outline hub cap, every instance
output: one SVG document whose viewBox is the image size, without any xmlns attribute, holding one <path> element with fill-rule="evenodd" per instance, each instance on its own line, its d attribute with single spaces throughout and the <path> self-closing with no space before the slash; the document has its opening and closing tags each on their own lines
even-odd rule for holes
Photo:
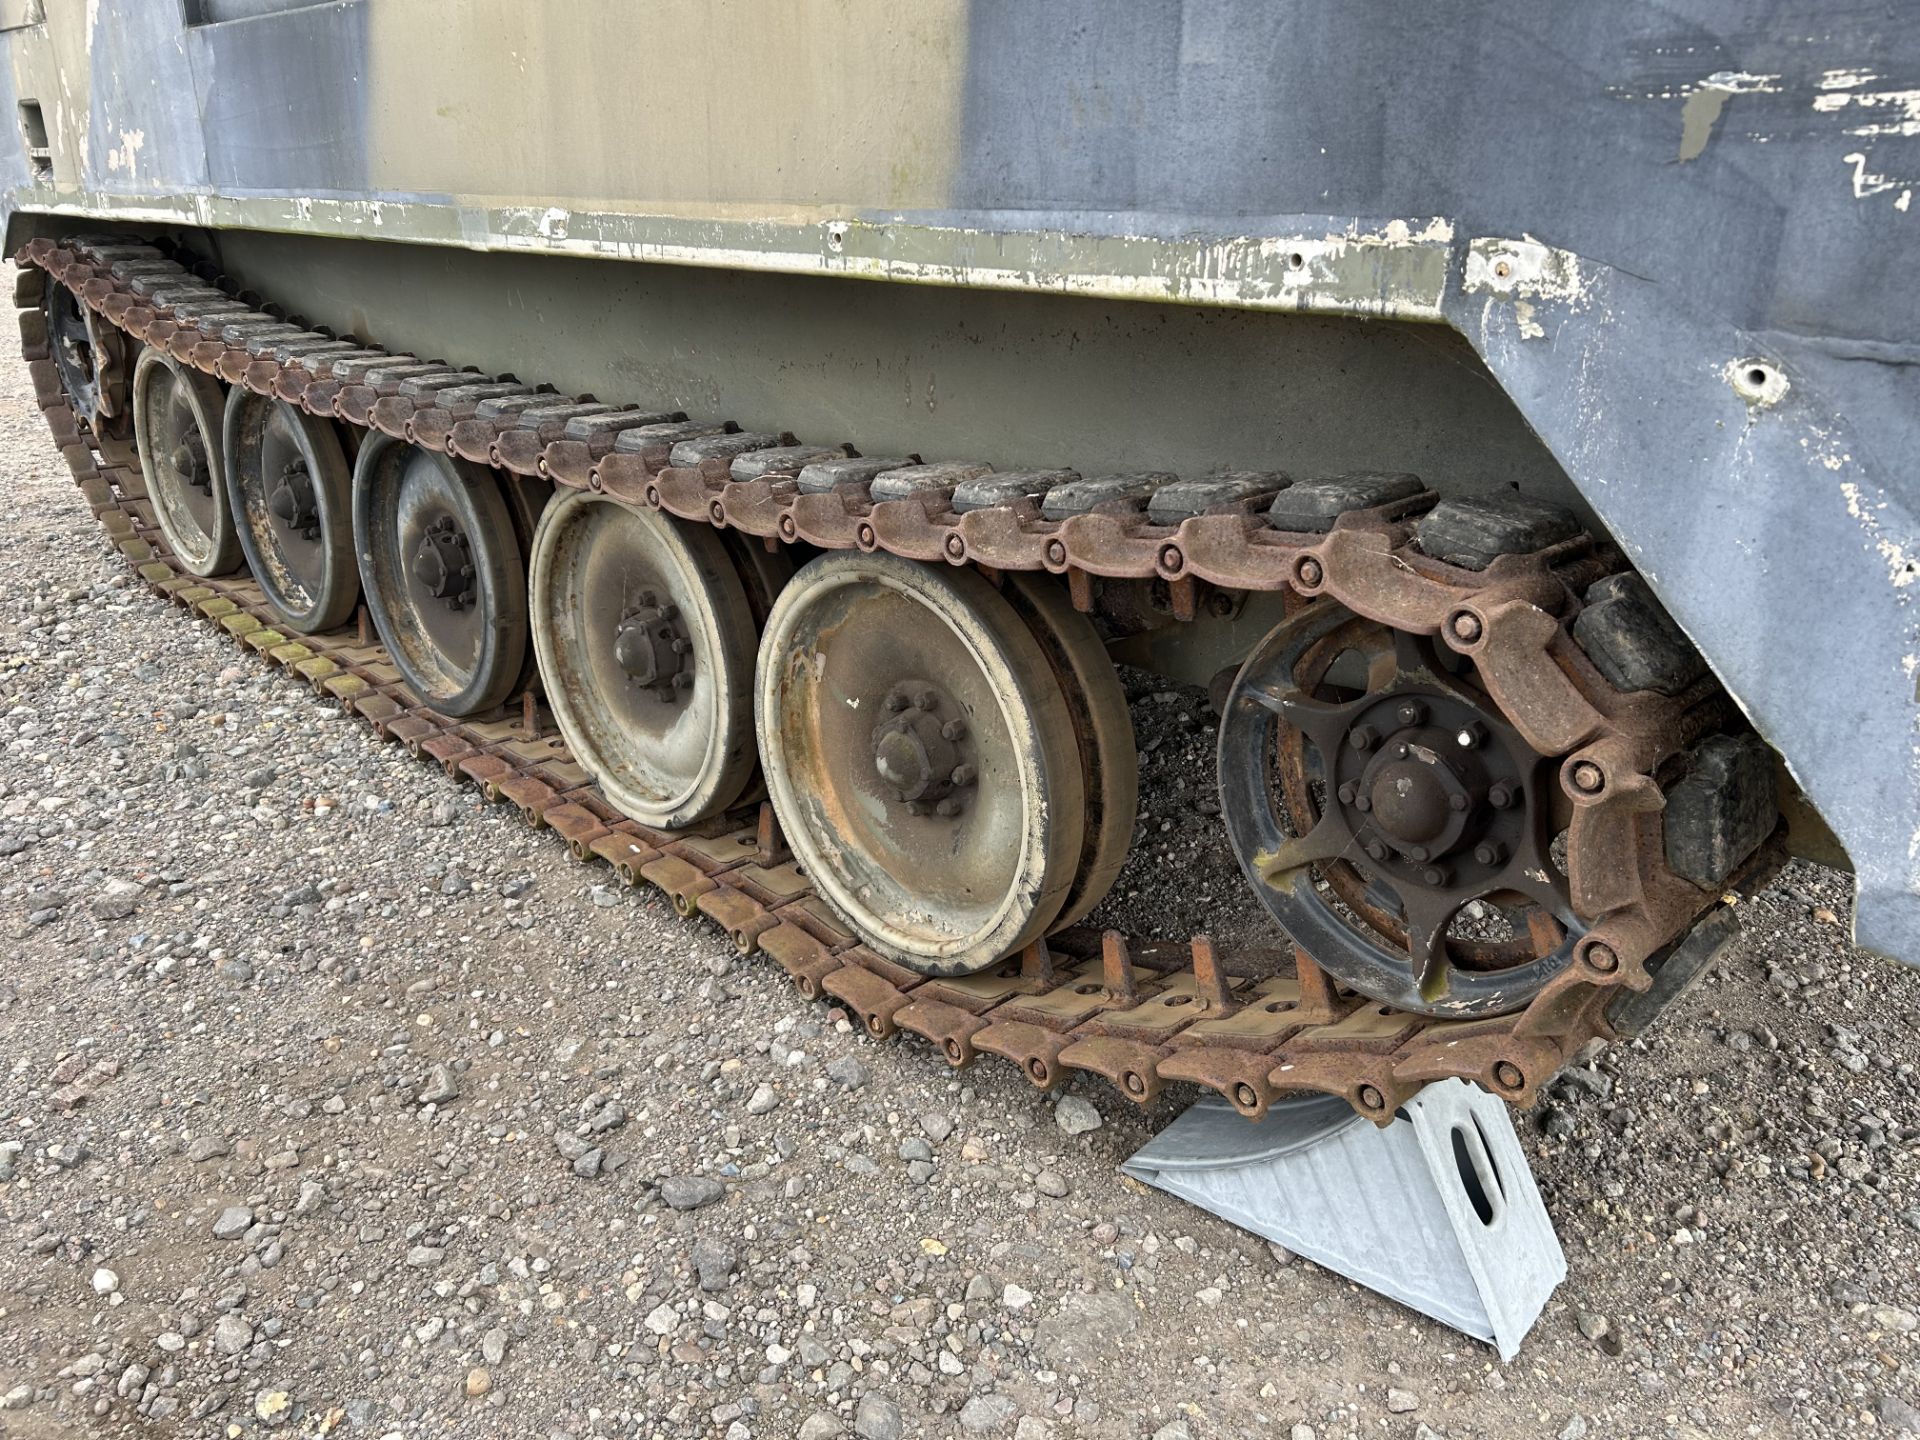
<svg viewBox="0 0 1920 1440">
<path fill-rule="evenodd" d="M 693 647 L 677 605 L 660 601 L 654 590 L 640 591 L 633 609 L 623 616 L 616 627 L 613 651 L 629 687 L 650 690 L 659 702 L 671 704 L 694 685 Z"/>
<path fill-rule="evenodd" d="M 961 743 L 967 736 L 967 725 L 958 715 L 953 701 L 931 684 L 915 680 L 893 688 L 884 703 L 889 715 L 872 730 L 875 771 L 900 805 L 912 816 L 933 813 L 950 818 L 960 814 L 964 803 L 955 792 L 974 785 L 979 770 L 962 752 Z"/>
<path fill-rule="evenodd" d="M 284 531 L 308 542 L 319 540 L 319 521 L 312 482 L 304 458 L 294 457 L 286 462 L 274 480 L 268 493 L 268 508 Z"/>
<path fill-rule="evenodd" d="M 464 533 L 450 516 L 441 516 L 424 527 L 414 558 L 412 573 L 414 581 L 425 590 L 430 598 L 443 601 L 450 610 L 458 612 L 473 602 L 475 575 L 470 545 Z"/>
</svg>

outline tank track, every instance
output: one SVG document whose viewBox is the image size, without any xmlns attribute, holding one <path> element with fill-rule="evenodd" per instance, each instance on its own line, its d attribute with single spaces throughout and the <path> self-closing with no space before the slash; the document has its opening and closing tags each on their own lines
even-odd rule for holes
<svg viewBox="0 0 1920 1440">
<path fill-rule="evenodd" d="M 1425 553 L 1417 531 L 1440 497 L 1403 477 L 1351 476 L 1285 492 L 1325 511 L 1283 531 L 1267 510 L 1279 477 L 1135 477 L 1103 494 L 1060 472 L 1009 477 L 980 466 L 917 466 L 880 484 L 856 463 L 832 490 L 803 491 L 797 469 L 831 452 L 721 424 L 684 426 L 693 449 L 623 442 L 622 412 L 572 401 L 572 416 L 611 416 L 579 438 L 549 411 L 570 398 L 314 331 L 147 246 L 113 236 L 33 241 L 17 255 L 23 348 L 49 426 L 96 517 L 143 581 L 238 643 L 332 697 L 374 729 L 562 839 L 576 860 L 607 862 L 624 884 L 657 886 L 680 914 L 714 920 L 742 953 L 771 956 L 806 998 L 839 1002 L 876 1038 L 921 1034 L 955 1067 L 998 1054 L 1043 1089 L 1088 1071 L 1143 1104 L 1172 1081 L 1208 1087 L 1253 1119 L 1286 1092 L 1334 1093 L 1380 1124 L 1427 1082 L 1460 1076 L 1520 1106 L 1592 1038 L 1614 1038 L 1672 988 L 1667 963 L 1688 931 L 1773 861 L 1768 845 L 1711 891 L 1676 876 L 1663 849 L 1659 769 L 1725 721 L 1726 697 L 1704 676 L 1666 692 L 1616 690 L 1568 629 L 1589 587 L 1625 569 L 1617 553 L 1586 534 L 1492 517 L 1505 540 L 1457 565 Z M 1173 616 L 1189 620 L 1247 590 L 1330 596 L 1365 618 L 1431 636 L 1470 656 L 1509 721 L 1540 754 L 1558 757 L 1572 812 L 1566 860 L 1575 911 L 1592 922 L 1569 965 L 1517 1014 L 1460 1021 L 1398 1012 L 1341 989 L 1299 949 L 1221 953 L 1207 937 L 1173 942 L 1070 929 L 965 979 L 926 979 L 870 952 L 843 928 L 785 853 L 769 806 L 670 834 L 618 815 L 542 720 L 531 690 L 515 714 L 465 721 L 434 713 L 411 696 L 366 627 L 299 639 L 282 633 L 250 577 L 199 580 L 174 562 L 156 525 L 131 442 L 97 431 L 71 407 L 47 343 L 44 272 L 123 334 L 233 385 L 517 475 L 587 489 L 776 545 L 879 549 L 922 562 L 1057 573 L 1085 611 L 1102 577 L 1162 581 Z"/>
</svg>

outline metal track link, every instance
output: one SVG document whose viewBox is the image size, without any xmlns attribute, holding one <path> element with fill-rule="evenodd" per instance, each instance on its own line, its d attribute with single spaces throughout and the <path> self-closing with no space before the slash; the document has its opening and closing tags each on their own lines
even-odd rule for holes
<svg viewBox="0 0 1920 1440">
<path fill-rule="evenodd" d="M 130 443 L 94 432 L 70 407 L 48 350 L 41 296 L 24 269 L 17 289 L 24 353 L 53 436 L 106 532 L 149 586 L 362 717 L 371 727 L 563 839 L 576 860 L 608 863 L 623 883 L 658 887 L 682 915 L 711 918 L 742 953 L 770 955 L 806 998 L 839 1002 L 876 1038 L 921 1034 L 956 1067 L 997 1054 L 1045 1089 L 1077 1070 L 1099 1075 L 1140 1103 L 1175 1081 L 1215 1089 L 1251 1119 L 1288 1091 L 1334 1093 L 1380 1124 L 1427 1082 L 1457 1076 L 1521 1105 L 1587 1040 L 1614 1037 L 1608 1011 L 1653 984 L 1650 968 L 1721 899 L 1673 876 L 1662 854 L 1655 769 L 1698 735 L 1723 700 L 1706 679 L 1676 696 L 1615 691 L 1571 640 L 1567 626 L 1588 586 L 1623 567 L 1613 553 L 1581 533 L 1468 570 L 1422 552 L 1415 529 L 1440 498 L 1403 477 L 1342 477 L 1328 493 L 1394 494 L 1371 508 L 1330 513 L 1323 530 L 1278 530 L 1267 509 L 1276 494 L 1300 496 L 1282 477 L 1000 475 L 984 467 L 845 460 L 846 449 L 795 445 L 793 438 L 600 405 L 338 338 L 241 304 L 154 249 L 111 238 L 31 242 L 16 262 L 46 272 L 127 336 L 233 385 L 477 462 L 780 543 L 887 551 L 919 561 L 1060 574 L 1083 610 L 1101 577 L 1164 581 L 1177 618 L 1200 615 L 1215 591 L 1280 590 L 1333 598 L 1368 619 L 1440 639 L 1471 658 L 1509 721 L 1538 752 L 1557 757 L 1573 813 L 1567 856 L 1575 909 L 1591 922 L 1569 965 L 1520 1013 L 1455 1021 L 1401 1013 L 1339 988 L 1300 950 L 1218 952 L 1207 937 L 1169 943 L 1069 930 L 966 979 L 925 979 L 874 955 L 848 934 L 784 852 L 767 806 L 681 833 L 650 829 L 618 814 L 541 719 L 534 696 L 496 719 L 457 721 L 424 708 L 365 630 L 295 638 L 275 630 L 261 590 L 247 577 L 199 581 L 174 563 L 155 524 Z"/>
</svg>

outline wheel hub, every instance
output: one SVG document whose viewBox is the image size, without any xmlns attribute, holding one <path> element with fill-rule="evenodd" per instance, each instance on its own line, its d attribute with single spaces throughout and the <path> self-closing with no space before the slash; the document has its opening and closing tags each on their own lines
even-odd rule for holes
<svg viewBox="0 0 1920 1440">
<path fill-rule="evenodd" d="M 443 515 L 427 526 L 416 549 L 412 567 L 413 578 L 433 598 L 443 601 L 451 611 L 460 611 L 474 600 L 475 569 L 469 539 L 451 517 Z"/>
<path fill-rule="evenodd" d="M 1335 796 L 1349 826 L 1371 860 L 1409 864 L 1409 877 L 1435 887 L 1449 884 L 1457 862 L 1491 873 L 1511 853 L 1514 827 L 1503 816 L 1524 793 L 1524 782 L 1506 746 L 1494 744 L 1476 706 L 1451 694 L 1411 688 L 1388 692 L 1352 712 L 1335 768 L 1338 777 Z"/>
<path fill-rule="evenodd" d="M 269 511 L 287 531 L 300 533 L 307 541 L 316 541 L 321 537 L 315 489 L 304 458 L 297 458 L 288 461 L 273 481 L 267 497 Z"/>
<path fill-rule="evenodd" d="M 169 467 L 189 485 L 209 496 L 212 492 L 213 478 L 203 439 L 196 430 L 184 436 L 168 457 Z"/>
<path fill-rule="evenodd" d="M 642 591 L 637 598 L 637 605 L 618 622 L 614 646 L 615 658 L 631 687 L 650 688 L 664 703 L 671 703 L 694 683 L 691 641 L 677 606 L 669 602 L 662 603 L 653 591 Z"/>
<path fill-rule="evenodd" d="M 925 681 L 910 681 L 894 686 L 884 701 L 887 716 L 874 727 L 872 738 L 875 771 L 911 814 L 935 813 L 947 817 L 957 816 L 965 808 L 958 792 L 975 784 L 978 769 L 961 750 L 968 731 L 952 699 Z"/>
</svg>

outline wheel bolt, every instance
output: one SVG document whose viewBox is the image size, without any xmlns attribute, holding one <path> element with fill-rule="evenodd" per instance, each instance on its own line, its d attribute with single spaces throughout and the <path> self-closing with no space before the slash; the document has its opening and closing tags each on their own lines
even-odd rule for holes
<svg viewBox="0 0 1920 1440">
<path fill-rule="evenodd" d="M 1497 809 L 1506 809 L 1511 807 L 1515 800 L 1514 790 L 1506 782 L 1497 782 L 1489 789 L 1487 797 L 1490 804 Z"/>
<path fill-rule="evenodd" d="M 1349 742 L 1354 749 L 1365 752 L 1378 743 L 1379 735 L 1373 727 L 1366 725 L 1359 725 L 1349 731 Z"/>
<path fill-rule="evenodd" d="M 1593 762 L 1583 760 L 1575 763 L 1570 769 L 1570 779 L 1574 789 L 1585 794 L 1596 794 L 1604 787 L 1605 777 L 1601 767 Z"/>
<path fill-rule="evenodd" d="M 1474 854 L 1477 861 L 1484 865 L 1493 866 L 1501 864 L 1506 858 L 1506 848 L 1502 843 L 1495 841 L 1485 841 L 1476 847 Z"/>
</svg>

